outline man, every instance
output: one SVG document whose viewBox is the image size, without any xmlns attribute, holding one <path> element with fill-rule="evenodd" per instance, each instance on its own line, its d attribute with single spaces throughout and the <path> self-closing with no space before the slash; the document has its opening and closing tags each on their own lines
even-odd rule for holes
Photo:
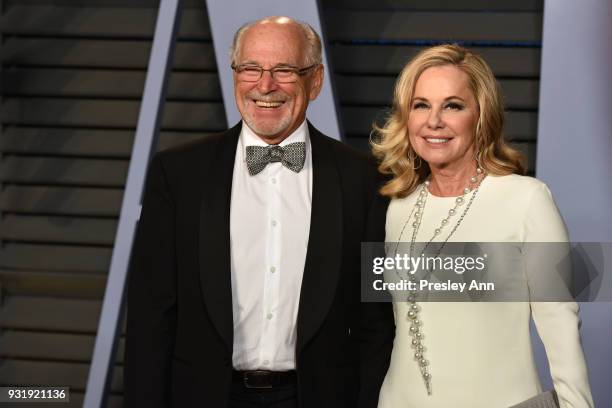
<svg viewBox="0 0 612 408">
<path fill-rule="evenodd" d="M 128 407 L 197 407 L 224 408 L 255 407 L 374 407 L 388 365 L 394 330 L 390 304 L 360 304 L 360 241 L 383 241 L 385 204 L 377 196 L 377 177 L 373 165 L 341 143 L 324 136 L 304 119 L 308 103 L 316 98 L 322 86 L 321 43 L 313 28 L 285 17 L 270 17 L 242 27 L 235 36 L 232 57 L 236 103 L 244 121 L 226 132 L 157 155 L 151 163 L 129 279 L 125 382 L 125 400 Z"/>
</svg>

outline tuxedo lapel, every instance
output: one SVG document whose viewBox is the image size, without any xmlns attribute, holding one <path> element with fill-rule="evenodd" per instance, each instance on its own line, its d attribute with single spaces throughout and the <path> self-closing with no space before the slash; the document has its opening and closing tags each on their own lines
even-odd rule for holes
<svg viewBox="0 0 612 408">
<path fill-rule="evenodd" d="M 203 190 L 200 211 L 199 240 L 199 265 L 203 298 L 210 318 L 231 353 L 233 346 L 233 324 L 231 282 L 230 251 L 230 211 L 232 180 L 236 149 L 241 128 L 239 123 L 226 132 L 218 142 L 213 161 L 208 168 L 207 176 L 201 181 Z"/>
<path fill-rule="evenodd" d="M 314 127 L 309 126 L 310 141 L 312 145 L 313 183 L 310 231 L 300 297 L 297 326 L 298 334 L 296 348 L 298 353 L 317 331 L 331 306 L 339 279 L 342 254 L 342 233 L 343 223 L 341 186 L 337 165 L 329 144 Z M 218 142 L 214 162 L 208 168 L 207 176 L 203 178 L 199 238 L 201 290 L 209 317 L 231 354 L 233 346 L 233 327 L 230 255 L 230 211 L 232 182 L 235 154 L 241 127 L 237 125 L 226 133 Z"/>
<path fill-rule="evenodd" d="M 296 352 L 299 353 L 303 347 L 317 331 L 326 316 L 334 297 L 340 273 L 342 253 L 342 232 L 343 224 L 341 184 L 336 161 L 329 142 L 325 140 L 324 136 L 309 124 L 309 132 L 312 149 L 313 183 L 310 232 L 301 290 L 298 314 Z"/>
</svg>

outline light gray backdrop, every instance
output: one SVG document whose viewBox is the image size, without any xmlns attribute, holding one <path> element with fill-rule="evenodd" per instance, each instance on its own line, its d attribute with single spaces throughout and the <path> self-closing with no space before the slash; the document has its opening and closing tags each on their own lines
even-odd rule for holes
<svg viewBox="0 0 612 408">
<path fill-rule="evenodd" d="M 612 242 L 612 82 L 610 78 L 612 63 L 612 3 L 608 0 L 547 0 L 544 9 L 543 42 L 537 153 L 537 176 L 548 184 L 567 223 L 573 242 Z M 612 392 L 610 381 L 612 377 L 612 303 L 581 303 L 583 345 L 585 350 L 590 371 L 590 380 L 597 407 L 612 407 Z M 610 279 L 611 252 L 608 244 L 603 253 L 607 274 L 604 279 Z M 543 360 L 543 350 L 538 348 L 539 360 Z"/>
</svg>

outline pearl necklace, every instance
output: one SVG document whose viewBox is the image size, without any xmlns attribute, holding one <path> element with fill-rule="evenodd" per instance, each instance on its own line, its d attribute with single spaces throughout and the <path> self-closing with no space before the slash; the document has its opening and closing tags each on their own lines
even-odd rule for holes
<svg viewBox="0 0 612 408">
<path fill-rule="evenodd" d="M 414 357 L 417 363 L 423 379 L 428 395 L 432 395 L 431 384 L 431 375 L 428 368 L 429 362 L 425 357 L 425 347 L 423 343 L 423 333 L 421 329 L 422 321 L 418 319 L 418 314 L 421 309 L 416 302 L 417 294 L 417 290 L 412 290 L 407 297 L 407 301 L 409 304 L 409 310 L 406 317 L 411 321 L 411 325 L 409 329 L 412 339 L 411 344 L 415 350 Z M 475 198 L 482 182 L 486 176 L 485 174 L 479 184 L 478 176 L 484 173 L 480 167 L 477 167 L 476 174 L 470 178 L 470 185 L 464 189 L 462 196 L 456 198 L 454 207 L 449 210 L 447 215 L 441 222 L 439 227 L 435 229 L 433 234 L 422 250 L 423 253 L 435 237 L 439 236 L 444 228 L 447 226 L 451 218 L 457 214 L 457 209 L 466 202 L 466 196 L 473 191 L 473 193 L 466 206 L 453 228 L 443 242 L 435 256 L 438 256 L 446 243 L 455 232 L 465 217 Z M 423 216 L 428 195 L 428 187 L 430 183 L 427 179 L 421 187 L 417 200 L 408 218 L 404 224 L 399 236 L 395 251 L 395 256 L 404 231 L 409 222 L 414 216 L 414 220 L 412 224 L 413 230 L 408 257 L 412 258 L 414 251 L 417 236 Z M 416 282 L 416 278 L 413 273 L 409 278 L 409 282 Z"/>
</svg>

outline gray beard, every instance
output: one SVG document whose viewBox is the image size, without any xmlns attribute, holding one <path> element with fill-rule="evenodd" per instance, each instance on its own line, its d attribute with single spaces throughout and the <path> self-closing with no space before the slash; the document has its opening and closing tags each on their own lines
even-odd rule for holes
<svg viewBox="0 0 612 408">
<path fill-rule="evenodd" d="M 288 116 L 275 124 L 272 128 L 264 129 L 258 126 L 253 119 L 253 118 L 247 115 L 242 119 L 246 122 L 250 129 L 258 135 L 264 137 L 269 136 L 273 136 L 279 134 L 285 130 L 289 127 L 292 117 Z"/>
</svg>

